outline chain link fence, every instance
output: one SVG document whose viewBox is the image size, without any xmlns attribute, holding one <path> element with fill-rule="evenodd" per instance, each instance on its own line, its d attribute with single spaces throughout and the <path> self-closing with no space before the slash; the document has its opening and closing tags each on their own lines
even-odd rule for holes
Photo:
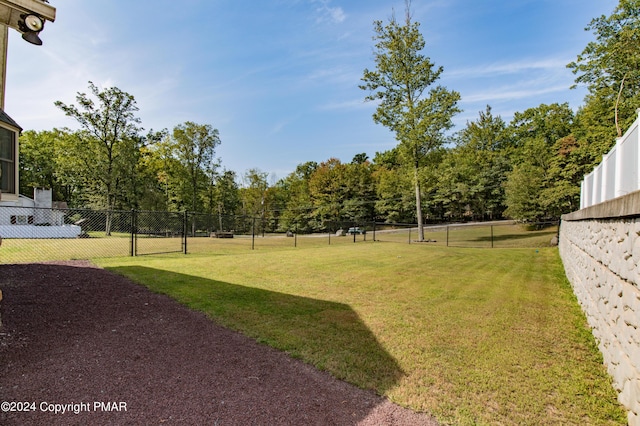
<svg viewBox="0 0 640 426">
<path fill-rule="evenodd" d="M 527 248 L 546 247 L 557 244 L 557 237 L 559 230 L 559 221 L 528 223 L 521 223 L 514 221 L 495 221 L 497 222 L 448 224 L 440 225 L 424 225 L 424 240 L 419 241 L 418 228 L 416 224 L 400 224 L 376 223 L 374 238 L 378 242 L 415 243 L 421 243 L 438 246 L 453 247 L 486 248 Z"/>
<path fill-rule="evenodd" d="M 52 209 L 25 207 L 12 207 L 0 206 L 0 263 L 22 263 L 27 262 L 99 258 L 104 257 L 128 256 L 176 252 L 183 252 L 185 247 L 185 215 L 180 213 L 135 211 L 107 211 L 80 209 Z"/>
<path fill-rule="evenodd" d="M 319 247 L 333 245 L 371 242 L 418 243 L 417 224 L 395 224 L 375 222 L 357 223 L 346 221 L 325 221 L 319 231 L 317 226 L 310 232 L 311 226 L 293 225 L 285 230 L 278 221 L 248 216 L 232 216 L 179 212 L 145 211 L 107 211 L 80 209 L 52 209 L 0 206 L 0 263 L 16 263 L 178 253 L 227 253 L 250 250 L 266 250 Z M 425 226 L 425 238 L 420 244 L 456 247 L 547 247 L 558 231 L 558 222 L 523 225 L 512 222 L 495 222 L 493 223 Z"/>
<path fill-rule="evenodd" d="M 172 253 L 219 253 L 257 249 L 270 249 L 304 247 L 312 247 L 350 242 L 366 241 L 367 234 L 358 232 L 344 239 L 352 223 L 326 222 L 325 230 L 312 233 L 298 232 L 296 227 L 285 232 L 279 232 L 279 225 L 273 220 L 268 221 L 258 217 L 236 215 L 228 216 L 181 212 L 143 211 L 117 211 L 78 209 L 54 209 L 0 206 L 0 263 L 15 263 L 161 254 Z"/>
<path fill-rule="evenodd" d="M 365 229 L 366 225 L 358 225 L 348 221 L 324 221 L 320 230 L 316 225 L 314 231 L 309 231 L 310 226 L 298 225 L 285 226 L 277 219 L 268 219 L 257 217 L 239 215 L 233 216 L 201 214 L 188 214 L 188 225 L 190 229 L 187 236 L 189 253 L 227 252 L 239 250 L 281 249 L 303 247 L 309 248 L 353 242 L 366 241 L 369 236 L 364 232 L 356 232 L 348 233 L 350 229 Z"/>
</svg>

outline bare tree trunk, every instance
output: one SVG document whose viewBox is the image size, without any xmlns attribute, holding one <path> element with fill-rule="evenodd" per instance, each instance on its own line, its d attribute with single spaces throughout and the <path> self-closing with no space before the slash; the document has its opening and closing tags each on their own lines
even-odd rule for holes
<svg viewBox="0 0 640 426">
<path fill-rule="evenodd" d="M 418 170 L 417 164 L 414 169 L 415 188 L 416 204 L 416 210 L 418 226 L 418 241 L 424 241 L 424 230 L 422 210 L 421 193 Z"/>
<path fill-rule="evenodd" d="M 622 137 L 622 133 L 618 120 L 618 111 L 620 100 L 622 93 L 626 77 L 626 75 L 624 75 L 622 80 L 620 86 L 615 105 L 615 124 L 618 138 Z"/>
<path fill-rule="evenodd" d="M 112 218 L 112 198 L 110 192 L 110 187 L 108 187 L 109 189 L 108 190 L 109 194 L 107 196 L 107 208 L 105 220 L 105 236 L 111 236 Z"/>
</svg>

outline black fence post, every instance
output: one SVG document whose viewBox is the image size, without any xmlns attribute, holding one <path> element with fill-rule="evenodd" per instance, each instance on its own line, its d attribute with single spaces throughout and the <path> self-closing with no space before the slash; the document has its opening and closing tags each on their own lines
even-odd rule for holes
<svg viewBox="0 0 640 426">
<path fill-rule="evenodd" d="M 449 244 L 449 226 L 447 226 L 446 229 L 446 245 L 448 248 Z"/>
<path fill-rule="evenodd" d="M 135 209 L 131 209 L 131 231 L 130 252 L 130 256 L 133 257 L 136 255 L 135 241 L 136 237 L 136 213 Z"/>
<path fill-rule="evenodd" d="M 411 244 L 411 233 L 412 229 L 410 225 L 409 230 L 409 232 L 408 243 Z"/>
<path fill-rule="evenodd" d="M 376 239 L 376 223 L 374 220 L 373 225 L 373 240 L 375 243 Z"/>
<path fill-rule="evenodd" d="M 254 250 L 255 246 L 255 217 L 253 217 L 252 220 L 252 244 L 251 249 Z"/>
<path fill-rule="evenodd" d="M 184 210 L 183 217 L 183 254 L 187 254 L 188 253 L 187 244 L 188 222 L 188 212 Z"/>
</svg>

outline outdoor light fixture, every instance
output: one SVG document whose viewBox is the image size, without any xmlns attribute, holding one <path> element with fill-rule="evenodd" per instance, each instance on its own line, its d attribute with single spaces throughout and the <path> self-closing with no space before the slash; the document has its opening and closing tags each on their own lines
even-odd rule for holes
<svg viewBox="0 0 640 426">
<path fill-rule="evenodd" d="M 34 14 L 27 14 L 25 15 L 20 15 L 21 19 L 18 23 L 18 29 L 23 33 L 22 36 L 23 39 L 35 45 L 43 45 L 42 41 L 39 37 L 39 33 L 43 29 L 45 20 L 39 16 Z"/>
<path fill-rule="evenodd" d="M 44 44 L 38 35 L 44 30 L 45 21 L 54 22 L 56 17 L 56 9 L 48 4 L 48 0 L 0 0 L 0 112 L 4 111 L 5 105 L 6 72 L 7 48 L 10 28 L 21 33 L 23 39 L 30 43 L 38 46 Z M 17 191 L 14 195 L 17 197 Z"/>
<path fill-rule="evenodd" d="M 48 0 L 0 0 L 0 30 L 6 34 L 6 28 L 15 29 L 21 33 L 23 39 L 34 45 L 42 45 L 43 43 L 39 36 L 43 30 L 45 25 L 45 21 L 55 22 L 56 9 L 48 4 Z M 6 44 L 0 36 L 0 47 Z"/>
</svg>

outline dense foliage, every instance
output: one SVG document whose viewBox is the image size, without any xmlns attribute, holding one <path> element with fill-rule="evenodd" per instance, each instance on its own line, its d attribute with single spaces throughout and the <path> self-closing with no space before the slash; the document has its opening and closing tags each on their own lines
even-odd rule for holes
<svg viewBox="0 0 640 426">
<path fill-rule="evenodd" d="M 611 16 L 595 18 L 587 28 L 597 36 L 568 67 L 576 73 L 576 84 L 585 84 L 589 91 L 580 110 L 574 111 L 566 104 L 542 104 L 514 114 L 510 123 L 493 114 L 490 105 L 457 133 L 445 135 L 460 95 L 439 86 L 432 86 L 442 71 L 420 53 L 425 45 L 416 23 L 374 23 L 378 67 L 373 71 L 365 70 L 362 88 L 370 91 L 369 99 L 381 101 L 373 119 L 394 131 L 399 142 L 396 148 L 370 156 L 359 152 L 349 164 L 332 157 L 320 163 L 311 161 L 301 164 L 285 178 L 269 183 L 267 173 L 253 168 L 240 175 L 222 167 L 214 152 L 221 141 L 217 128 L 189 122 L 175 126 L 173 130 L 143 133 L 133 96 L 114 87 L 101 90 L 89 82 L 90 94 L 78 93 L 75 106 L 57 102 L 57 106 L 80 124 L 80 130 L 25 131 L 20 138 L 20 192 L 30 196 L 33 187 L 52 188 L 55 200 L 67 202 L 71 207 L 184 211 L 189 210 L 217 215 L 221 227 L 225 227 L 223 217 L 238 215 L 259 218 L 263 231 L 307 231 L 333 230 L 346 224 L 360 224 L 374 220 L 398 223 L 424 222 L 512 218 L 528 221 L 556 218 L 579 207 L 580 181 L 615 143 L 615 138 L 635 120 L 640 100 L 640 79 L 637 50 L 640 46 L 640 0 L 622 0 Z M 399 89 L 399 79 L 409 82 L 410 91 Z"/>
</svg>

